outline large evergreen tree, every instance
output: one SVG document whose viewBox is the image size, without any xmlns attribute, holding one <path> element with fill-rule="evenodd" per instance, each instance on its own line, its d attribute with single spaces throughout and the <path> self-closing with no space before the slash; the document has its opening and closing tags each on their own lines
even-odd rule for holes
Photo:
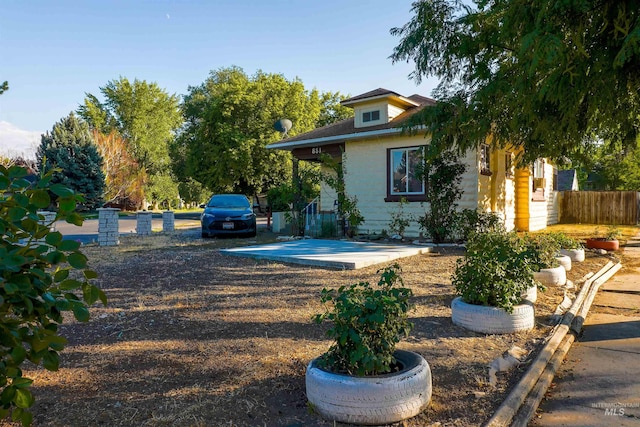
<svg viewBox="0 0 640 427">
<path fill-rule="evenodd" d="M 101 205 L 105 186 L 105 178 L 102 168 L 103 160 L 95 144 L 87 123 L 80 119 L 73 112 L 68 116 L 62 119 L 54 125 L 52 131 L 42 135 L 41 142 L 36 152 L 38 163 L 45 173 L 52 169 L 57 168 L 61 170 L 54 174 L 51 182 L 62 184 L 83 195 L 84 199 L 83 208 L 88 209 L 93 209 Z"/>
<path fill-rule="evenodd" d="M 512 144 L 525 148 L 526 161 L 541 157 L 556 157 L 589 151 L 602 140 L 617 141 L 628 147 L 636 145 L 640 129 L 640 41 L 640 8 L 635 0 L 583 0 L 567 1 L 545 0 L 474 0 L 475 6 L 459 0 L 420 0 L 413 3 L 414 17 L 405 26 L 390 30 L 402 38 L 391 57 L 395 61 L 413 61 L 416 67 L 412 77 L 419 81 L 422 77 L 435 76 L 441 80 L 434 97 L 440 102 L 436 107 L 426 109 L 414 124 L 424 125 L 433 135 L 433 142 L 445 146 L 457 145 L 462 148 L 478 145 L 490 134 L 497 145 Z"/>
</svg>

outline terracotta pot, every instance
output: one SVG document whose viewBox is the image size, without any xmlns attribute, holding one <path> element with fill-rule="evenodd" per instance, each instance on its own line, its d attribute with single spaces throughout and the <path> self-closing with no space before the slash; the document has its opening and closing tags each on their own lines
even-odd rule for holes
<svg viewBox="0 0 640 427">
<path fill-rule="evenodd" d="M 586 240 L 586 247 L 593 249 L 603 249 L 609 251 L 614 251 L 619 249 L 619 242 L 617 239 L 609 240 L 602 238 L 592 238 Z"/>
</svg>

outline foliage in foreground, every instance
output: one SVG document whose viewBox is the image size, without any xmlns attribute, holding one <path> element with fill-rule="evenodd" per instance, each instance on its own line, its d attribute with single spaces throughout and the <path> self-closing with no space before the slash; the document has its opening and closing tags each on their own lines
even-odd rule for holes
<svg viewBox="0 0 640 427">
<path fill-rule="evenodd" d="M 377 289 L 365 281 L 336 289 L 323 289 L 321 299 L 326 311 L 313 317 L 316 323 L 328 321 L 334 324 L 327 332 L 327 336 L 336 341 L 322 357 L 318 365 L 333 372 L 340 372 L 359 376 L 374 375 L 390 372 L 394 361 L 393 354 L 397 343 L 411 331 L 413 325 L 408 319 L 408 312 L 411 307 L 409 301 L 413 291 L 403 286 L 399 264 L 378 271 L 381 275 Z"/>
<path fill-rule="evenodd" d="M 0 228 L 2 235 L 0 252 L 0 419 L 10 414 L 12 419 L 26 425 L 31 424 L 32 416 L 28 409 L 35 401 L 29 389 L 33 380 L 23 376 L 21 366 L 27 360 L 48 370 L 57 371 L 59 364 L 58 352 L 63 350 L 67 340 L 59 334 L 58 327 L 63 321 L 63 312 L 70 311 L 78 321 L 87 321 L 89 317 L 88 306 L 99 300 L 106 304 L 106 295 L 89 281 L 97 277 L 95 272 L 87 268 L 87 257 L 79 251 L 80 242 L 64 240 L 60 232 L 50 231 L 51 224 L 43 224 L 38 211 L 48 207 L 51 202 L 49 191 L 56 195 L 59 209 L 57 217 L 77 225 L 82 225 L 82 217 L 73 210 L 81 199 L 75 192 L 60 184 L 52 184 L 53 170 L 42 176 L 33 189 L 24 177 L 28 174 L 25 169 L 17 166 L 7 168 L 0 165 Z"/>
<path fill-rule="evenodd" d="M 393 61 L 413 61 L 416 67 L 412 75 L 419 83 L 422 77 L 436 76 L 441 81 L 435 93 L 438 105 L 425 109 L 416 124 L 424 125 L 434 144 L 443 147 L 457 146 L 465 149 L 485 142 L 489 134 L 495 144 L 504 146 L 510 143 L 523 148 L 526 163 L 541 157 L 557 158 L 589 151 L 603 140 L 620 142 L 623 147 L 634 147 L 639 136 L 640 122 L 640 73 L 640 9 L 633 0 L 604 0 L 600 1 L 510 0 L 465 2 L 457 0 L 418 0 L 412 4 L 413 17 L 406 25 L 390 31 L 401 39 L 392 56 Z"/>
</svg>

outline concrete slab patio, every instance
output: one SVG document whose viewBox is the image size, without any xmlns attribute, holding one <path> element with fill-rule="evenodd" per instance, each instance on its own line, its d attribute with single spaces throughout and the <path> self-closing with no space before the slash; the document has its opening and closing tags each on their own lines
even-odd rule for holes
<svg viewBox="0 0 640 427">
<path fill-rule="evenodd" d="M 305 239 L 300 240 L 220 250 L 228 255 L 261 259 L 339 269 L 357 269 L 394 260 L 401 258 L 430 252 L 431 248 L 427 246 L 413 246 L 334 240 Z"/>
</svg>

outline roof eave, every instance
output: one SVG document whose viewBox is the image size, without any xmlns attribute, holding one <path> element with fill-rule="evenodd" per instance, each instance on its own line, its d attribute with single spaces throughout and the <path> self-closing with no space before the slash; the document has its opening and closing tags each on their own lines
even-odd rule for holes
<svg viewBox="0 0 640 427">
<path fill-rule="evenodd" d="M 341 141 L 364 139 L 371 137 L 375 137 L 384 136 L 402 133 L 403 129 L 399 127 L 398 128 L 394 128 L 348 134 L 337 135 L 289 142 L 285 141 L 270 144 L 265 148 L 270 149 L 275 149 L 292 150 L 296 148 L 304 147 L 312 145 L 318 146 L 325 145 Z"/>
</svg>

